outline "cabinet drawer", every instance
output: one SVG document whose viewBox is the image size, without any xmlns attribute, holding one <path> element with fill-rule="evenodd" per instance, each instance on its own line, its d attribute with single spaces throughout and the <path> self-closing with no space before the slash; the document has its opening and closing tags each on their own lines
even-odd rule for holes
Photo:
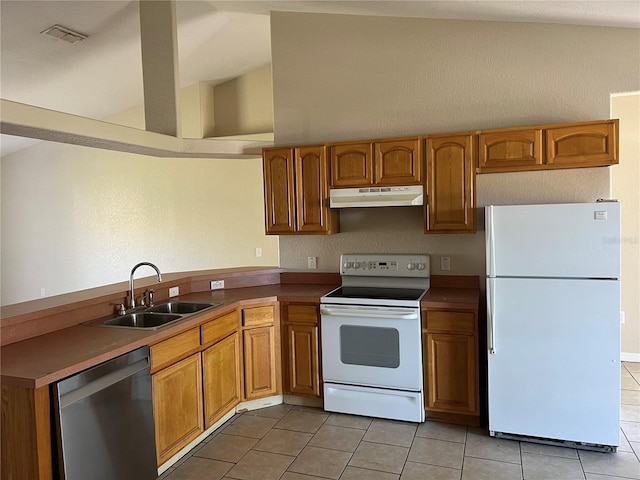
<svg viewBox="0 0 640 480">
<path fill-rule="evenodd" d="M 311 324 L 316 325 L 318 322 L 318 304 L 288 304 L 286 307 L 286 321 L 289 323 Z"/>
<path fill-rule="evenodd" d="M 151 371 L 156 371 L 167 366 L 188 355 L 199 350 L 200 344 L 200 333 L 198 328 L 194 328 L 160 343 L 150 346 L 151 366 Z"/>
<path fill-rule="evenodd" d="M 274 321 L 274 307 L 271 305 L 265 306 L 242 309 L 242 323 L 244 327 L 249 327 L 261 325 L 272 324 Z"/>
<path fill-rule="evenodd" d="M 217 318 L 201 326 L 202 344 L 205 345 L 209 343 L 218 341 L 237 331 L 238 325 L 238 316 L 236 310 L 227 314 Z"/>
<path fill-rule="evenodd" d="M 427 311 L 425 326 L 428 331 L 434 331 L 458 333 L 474 334 L 476 322 L 475 314 L 471 312 L 439 311 Z"/>
</svg>

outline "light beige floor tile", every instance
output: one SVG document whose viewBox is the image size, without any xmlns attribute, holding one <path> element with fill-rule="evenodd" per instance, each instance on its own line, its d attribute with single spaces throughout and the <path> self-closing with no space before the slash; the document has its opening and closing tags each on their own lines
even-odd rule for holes
<svg viewBox="0 0 640 480">
<path fill-rule="evenodd" d="M 408 455 L 409 448 L 397 446 L 374 443 L 362 441 L 349 461 L 349 465 L 352 466 L 392 473 L 400 474 Z"/>
<path fill-rule="evenodd" d="M 629 422 L 640 422 L 640 405 L 630 405 L 622 404 L 620 413 L 621 415 L 621 420 Z"/>
<path fill-rule="evenodd" d="M 254 438 L 224 434 L 220 434 L 208 442 L 200 449 L 192 454 L 195 456 L 236 463 L 255 445 L 258 440 Z"/>
<path fill-rule="evenodd" d="M 460 480 L 461 476 L 461 470 L 411 462 L 407 462 L 403 470 L 400 480 Z"/>
<path fill-rule="evenodd" d="M 631 390 L 636 391 L 640 390 L 640 384 L 634 377 L 626 378 L 628 377 L 624 377 L 622 378 L 621 379 L 621 388 L 624 390 Z"/>
<path fill-rule="evenodd" d="M 255 445 L 254 450 L 264 451 L 293 456 L 297 456 L 307 444 L 313 435 L 309 433 L 299 432 L 290 430 L 272 429 Z"/>
<path fill-rule="evenodd" d="M 306 411 L 301 411 L 292 409 L 281 419 L 275 424 L 275 428 L 279 428 L 284 429 L 304 432 L 309 433 L 316 433 L 329 416 L 330 415 Z"/>
<path fill-rule="evenodd" d="M 409 461 L 456 469 L 462 468 L 464 449 L 464 444 L 433 439 L 428 438 L 416 437 L 411 447 L 408 457 Z"/>
<path fill-rule="evenodd" d="M 175 471 L 175 468 L 172 467 L 164 471 L 162 475 L 158 477 L 158 480 L 167 480 L 169 475 L 174 471 Z"/>
<path fill-rule="evenodd" d="M 406 447 L 410 447 L 416 432 L 417 424 L 397 421 L 375 419 L 364 436 L 363 440 L 371 442 Z"/>
<path fill-rule="evenodd" d="M 578 459 L 578 454 L 576 449 L 572 448 L 532 443 L 522 441 L 520 444 L 522 454 L 527 453 L 532 454 L 552 456 L 574 459 Z"/>
<path fill-rule="evenodd" d="M 621 403 L 631 405 L 640 405 L 640 390 L 626 390 L 622 389 L 621 392 Z"/>
<path fill-rule="evenodd" d="M 371 424 L 373 419 L 369 417 L 360 416 L 343 414 L 339 413 L 331 413 L 329 417 L 326 421 L 326 424 L 332 425 L 336 425 L 351 428 L 356 428 L 366 430 Z"/>
<path fill-rule="evenodd" d="M 340 480 L 399 480 L 400 476 L 401 475 L 384 472 L 374 470 L 370 470 L 351 466 L 347 466 L 344 472 L 340 478 Z"/>
<path fill-rule="evenodd" d="M 472 434 L 468 434 L 465 451 L 465 456 L 488 459 L 489 460 L 519 464 L 521 463 L 519 441 L 500 439 L 494 437 Z"/>
<path fill-rule="evenodd" d="M 631 374 L 633 378 L 636 382 L 638 384 L 640 384 L 640 372 L 631 372 Z"/>
<path fill-rule="evenodd" d="M 621 427 L 626 437 L 629 442 L 640 442 L 640 422 L 633 422 L 621 421 Z"/>
<path fill-rule="evenodd" d="M 620 432 L 620 436 L 619 445 L 617 449 L 618 452 L 633 452 L 633 450 L 629 442 L 621 429 Z"/>
<path fill-rule="evenodd" d="M 579 458 L 574 459 L 543 455 L 524 453 L 522 455 L 522 467 L 525 480 L 555 480 L 559 479 L 566 480 L 584 480 L 584 476 Z"/>
<path fill-rule="evenodd" d="M 472 457 L 465 457 L 462 473 L 462 480 L 522 480 L 522 473 L 520 465 Z"/>
<path fill-rule="evenodd" d="M 623 362 L 623 366 L 629 371 L 632 372 L 636 372 L 640 373 L 640 362 Z"/>
<path fill-rule="evenodd" d="M 241 415 L 231 424 L 225 427 L 222 432 L 226 434 L 242 436 L 254 438 L 261 438 L 276 424 L 277 420 L 275 419 Z"/>
<path fill-rule="evenodd" d="M 427 421 L 418 426 L 416 433 L 416 436 L 461 443 L 465 443 L 467 431 L 467 427 L 463 426 L 437 422 Z"/>
<path fill-rule="evenodd" d="M 630 445 L 633 451 L 639 459 L 640 457 L 640 442 L 630 442 Z"/>
<path fill-rule="evenodd" d="M 287 469 L 294 459 L 293 457 L 266 452 L 261 452 L 252 450 L 245 455 L 227 474 L 228 477 L 246 480 L 278 480 Z"/>
<path fill-rule="evenodd" d="M 334 425 L 328 425 L 324 424 L 313 437 L 308 445 L 319 447 L 350 452 L 354 452 L 362 439 L 365 432 L 364 430 L 342 427 Z"/>
<path fill-rule="evenodd" d="M 631 378 L 631 373 L 623 364 L 621 367 L 621 378 Z"/>
<path fill-rule="evenodd" d="M 288 469 L 287 471 L 328 478 L 338 479 L 345 468 L 351 456 L 350 453 L 310 446 L 307 446 L 298 456 Z"/>
<path fill-rule="evenodd" d="M 242 414 L 245 415 L 252 416 L 256 416 L 279 419 L 283 417 L 292 409 L 292 405 L 283 404 L 273 406 L 249 411 Z"/>
<path fill-rule="evenodd" d="M 283 476 L 282 476 L 280 480 L 319 480 L 322 478 L 320 477 L 319 477 L 307 475 L 291 472 L 285 472 Z"/>
<path fill-rule="evenodd" d="M 167 480 L 219 480 L 233 467 L 232 463 L 223 462 L 214 460 L 196 457 L 190 457 L 181 465 L 172 472 L 167 478 Z"/>
<path fill-rule="evenodd" d="M 636 479 L 640 479 L 640 463 L 635 454 L 626 452 L 610 453 L 603 453 L 587 451 L 580 451 L 579 454 L 582 465 L 585 472 L 610 475 L 614 475 Z"/>
<path fill-rule="evenodd" d="M 605 475 L 586 473 L 586 480 L 629 480 L 627 479 L 622 477 Z"/>
</svg>

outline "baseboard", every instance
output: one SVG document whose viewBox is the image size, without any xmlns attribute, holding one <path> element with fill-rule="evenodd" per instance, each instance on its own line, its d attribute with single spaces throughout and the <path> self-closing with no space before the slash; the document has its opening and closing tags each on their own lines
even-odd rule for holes
<svg viewBox="0 0 640 480">
<path fill-rule="evenodd" d="M 622 352 L 620 356 L 621 360 L 621 361 L 628 362 L 636 362 L 640 363 L 640 353 L 639 353 Z"/>
</svg>

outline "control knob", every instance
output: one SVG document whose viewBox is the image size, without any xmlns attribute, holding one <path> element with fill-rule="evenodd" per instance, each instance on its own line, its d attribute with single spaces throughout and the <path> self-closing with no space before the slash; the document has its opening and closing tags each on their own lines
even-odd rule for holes
<svg viewBox="0 0 640 480">
<path fill-rule="evenodd" d="M 359 269 L 361 267 L 361 263 L 357 261 L 355 262 L 353 262 L 353 268 L 355 269 Z"/>
<path fill-rule="evenodd" d="M 417 269 L 421 271 L 425 269 L 426 267 L 425 263 L 424 262 L 420 262 L 419 264 L 418 262 Z"/>
<path fill-rule="evenodd" d="M 411 262 L 407 264 L 407 270 L 411 271 L 414 270 L 415 266 L 415 264 Z"/>
<path fill-rule="evenodd" d="M 353 262 L 345 261 L 343 264 L 344 269 L 348 269 L 352 267 L 353 266 Z"/>
</svg>

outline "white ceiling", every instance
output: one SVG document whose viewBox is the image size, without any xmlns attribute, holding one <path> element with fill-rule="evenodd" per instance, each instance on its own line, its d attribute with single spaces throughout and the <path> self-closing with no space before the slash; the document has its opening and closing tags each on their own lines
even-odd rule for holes
<svg viewBox="0 0 640 480">
<path fill-rule="evenodd" d="M 141 104 L 143 100 L 138 8 L 137 1 L 65 0 L 1 0 L 0 98 L 99 119 Z M 200 81 L 216 84 L 243 74 L 270 62 L 269 11 L 290 11 L 322 13 L 552 23 L 640 28 L 640 0 L 624 1 L 436 1 L 253 1 L 177 0 L 177 8 L 180 82 L 184 86 Z M 86 41 L 72 45 L 39 34 L 56 23 L 88 35 Z M 28 140 L 2 135 L 1 154 L 5 155 L 29 144 Z"/>
</svg>

